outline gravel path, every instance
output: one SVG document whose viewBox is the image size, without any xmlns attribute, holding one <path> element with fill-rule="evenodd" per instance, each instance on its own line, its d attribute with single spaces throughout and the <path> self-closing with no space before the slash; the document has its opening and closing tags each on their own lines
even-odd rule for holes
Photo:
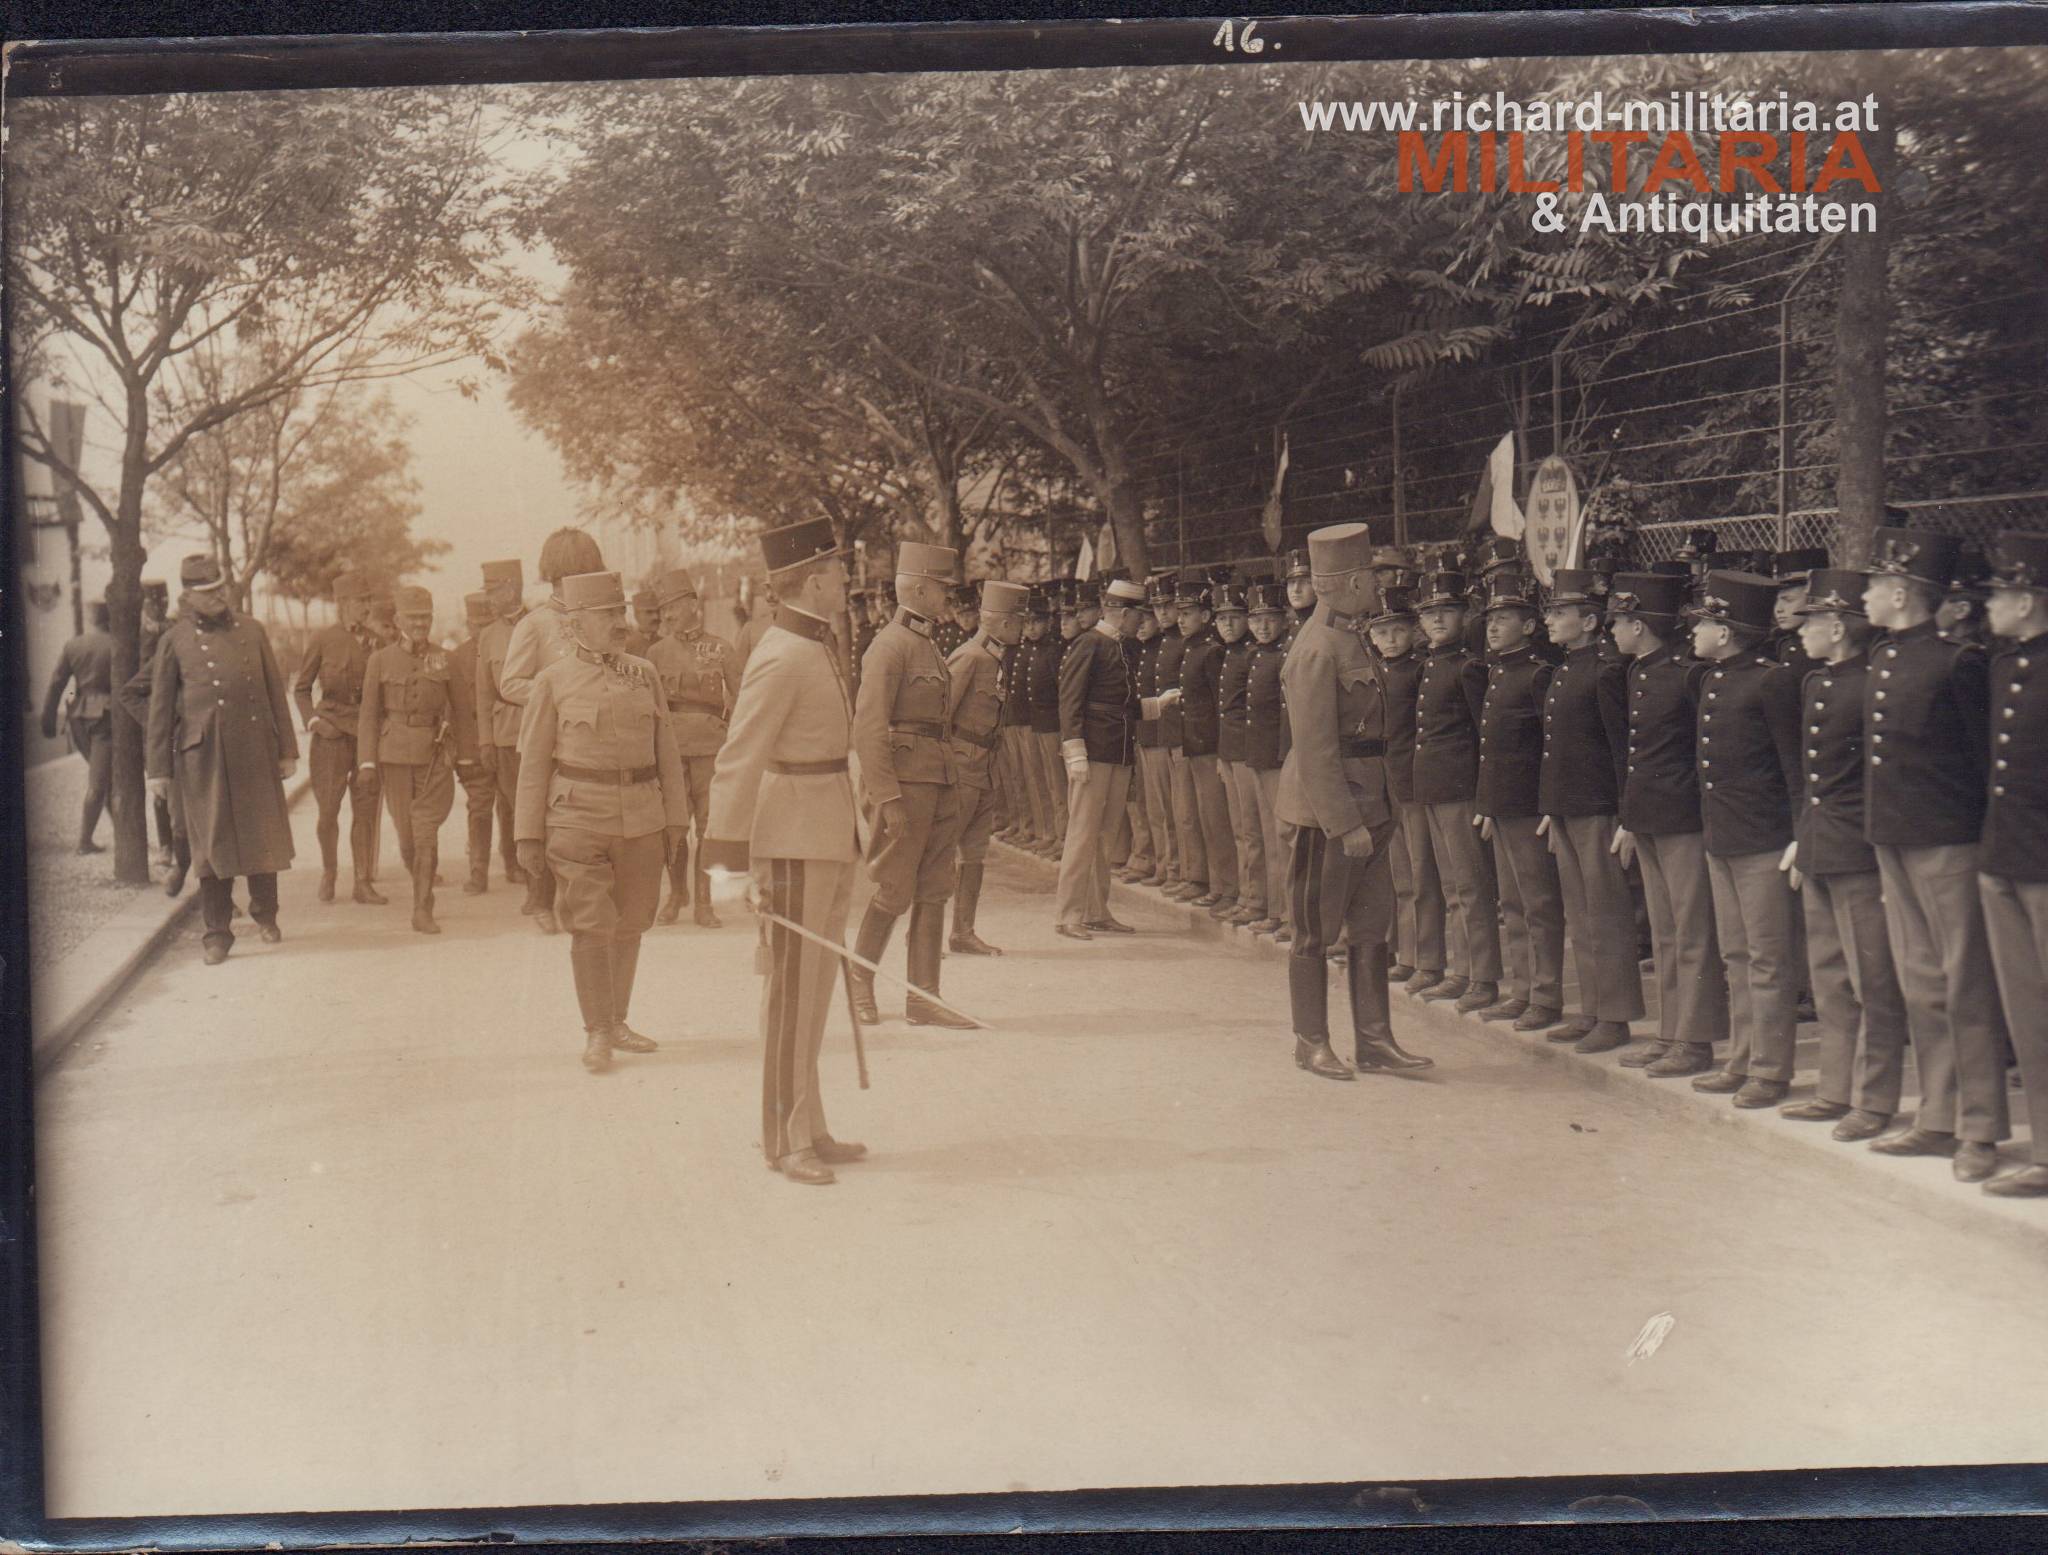
<svg viewBox="0 0 2048 1555">
<path fill-rule="evenodd" d="M 108 851 L 82 857 L 75 852 L 78 818 L 88 776 L 83 759 L 70 755 L 29 768 L 26 774 L 26 815 L 30 836 L 28 867 L 32 907 L 30 965 L 33 972 L 53 965 L 143 890 L 155 888 L 121 885 L 113 879 L 113 828 L 111 817 L 102 816 L 95 839 Z"/>
</svg>

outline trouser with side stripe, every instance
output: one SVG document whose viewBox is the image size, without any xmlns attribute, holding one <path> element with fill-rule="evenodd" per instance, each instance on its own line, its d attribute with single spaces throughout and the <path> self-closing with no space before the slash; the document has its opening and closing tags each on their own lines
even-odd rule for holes
<svg viewBox="0 0 2048 1555">
<path fill-rule="evenodd" d="M 807 1150 L 829 1135 L 821 1098 L 819 1058 L 825 1021 L 841 979 L 839 956 L 763 916 L 761 930 L 765 977 L 762 1010 L 764 1045 L 762 1148 L 770 1164 Z M 753 873 L 764 907 L 835 944 L 843 943 L 856 866 L 853 862 L 756 858 Z"/>
</svg>

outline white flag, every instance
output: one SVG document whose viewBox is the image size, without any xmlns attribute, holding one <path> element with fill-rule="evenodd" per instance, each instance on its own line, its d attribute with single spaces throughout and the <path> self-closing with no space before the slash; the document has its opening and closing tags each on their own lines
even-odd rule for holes
<svg viewBox="0 0 2048 1555">
<path fill-rule="evenodd" d="M 1076 568 L 1077 580 L 1086 581 L 1093 575 L 1094 561 L 1094 552 L 1092 543 L 1084 537 L 1077 557 Z"/>
<path fill-rule="evenodd" d="M 1511 431 L 1503 437 L 1493 450 L 1488 461 L 1488 474 L 1491 493 L 1490 520 L 1494 532 L 1505 537 L 1518 539 L 1523 536 L 1525 525 L 1524 517 L 1514 498 L 1515 457 L 1514 437 Z"/>
</svg>

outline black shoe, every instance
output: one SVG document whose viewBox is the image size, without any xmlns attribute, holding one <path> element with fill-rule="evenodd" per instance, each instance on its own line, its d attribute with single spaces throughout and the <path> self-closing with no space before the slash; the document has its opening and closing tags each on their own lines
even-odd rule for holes
<svg viewBox="0 0 2048 1555">
<path fill-rule="evenodd" d="M 169 897 L 175 898 L 180 895 L 186 881 L 189 865 L 174 865 L 164 881 L 164 892 Z"/>
<path fill-rule="evenodd" d="M 1547 1031 L 1546 1040 L 1552 1042 L 1576 1042 L 1590 1035 L 1599 1023 L 1593 1017 L 1579 1016 Z"/>
<path fill-rule="evenodd" d="M 1873 1152 L 1891 1156 L 1953 1156 L 1958 1148 L 1958 1141 L 1953 1134 L 1914 1127 L 1899 1134 L 1875 1140 L 1869 1147 Z"/>
<path fill-rule="evenodd" d="M 1811 1099 L 1803 1102 L 1788 1105 L 1780 1108 L 1780 1116 L 1794 1121 L 1832 1121 L 1845 1117 L 1850 1110 L 1847 1104 Z"/>
<path fill-rule="evenodd" d="M 1435 988 L 1444 981 L 1445 974 L 1440 970 L 1418 969 L 1404 982 L 1404 990 L 1410 997 L 1418 997 L 1428 990 Z"/>
<path fill-rule="evenodd" d="M 948 948 L 951 953 L 981 956 L 999 956 L 1003 954 L 1001 950 L 980 939 L 973 929 L 962 931 L 956 930 L 949 936 Z"/>
<path fill-rule="evenodd" d="M 1666 1053 L 1647 1066 L 1646 1073 L 1655 1078 L 1665 1078 L 1702 1075 L 1714 1066 L 1710 1044 L 1672 1043 Z"/>
<path fill-rule="evenodd" d="M 1433 1067 L 1433 1058 L 1411 1054 L 1400 1048 L 1396 1041 L 1390 1037 L 1370 1040 L 1359 1039 L 1356 1048 L 1356 1062 L 1360 1072 L 1403 1072 L 1425 1070 Z"/>
<path fill-rule="evenodd" d="M 1489 1022 L 1507 1022 L 1518 1021 L 1531 1008 L 1525 999 L 1506 998 L 1478 1010 L 1481 1020 Z"/>
<path fill-rule="evenodd" d="M 1733 1106 L 1744 1109 L 1757 1109 L 1776 1105 L 1784 1096 L 1789 1088 L 1786 1081 L 1749 1078 L 1733 1096 Z"/>
<path fill-rule="evenodd" d="M 1335 1080 L 1349 1081 L 1355 1078 L 1354 1071 L 1335 1055 L 1327 1041 L 1312 1041 L 1297 1037 L 1295 1060 L 1298 1067 L 1314 1074 Z"/>
<path fill-rule="evenodd" d="M 1648 1069 L 1663 1060 L 1675 1045 L 1655 1039 L 1645 1042 L 1624 1055 L 1619 1061 L 1621 1067 Z"/>
<path fill-rule="evenodd" d="M 2035 1164 L 1982 1183 L 1982 1191 L 1987 1194 L 2004 1197 L 2048 1197 L 2048 1165 Z"/>
<path fill-rule="evenodd" d="M 1626 1022 L 1598 1022 L 1572 1046 L 1574 1052 L 1583 1055 L 1595 1055 L 1620 1049 L 1631 1041 L 1631 1034 Z"/>
<path fill-rule="evenodd" d="M 1514 1020 L 1512 1029 L 1523 1032 L 1543 1031 L 1560 1023 L 1563 1019 L 1562 1010 L 1531 1004 Z"/>
<path fill-rule="evenodd" d="M 1469 985 L 1455 1001 L 1454 1009 L 1461 1014 L 1483 1011 L 1497 1003 L 1499 998 L 1497 985 L 1492 983 L 1474 983 Z M 1445 997 L 1440 989 L 1423 996 L 1432 1000 Z"/>
<path fill-rule="evenodd" d="M 1959 1146 L 1952 1162 L 1952 1172 L 1957 1181 L 1982 1183 L 1991 1178 L 1998 1168 L 1997 1145 L 1983 1142 L 1966 1141 Z"/>
<path fill-rule="evenodd" d="M 1853 1142 L 1871 1139 L 1882 1133 L 1890 1125 L 1891 1115 L 1857 1108 L 1843 1118 L 1830 1133 L 1832 1139 L 1839 1142 Z"/>
<path fill-rule="evenodd" d="M 216 943 L 202 944 L 202 955 L 203 963 L 208 966 L 216 966 L 223 963 L 229 955 L 229 946 Z"/>
<path fill-rule="evenodd" d="M 1748 1081 L 1747 1074 L 1734 1074 L 1724 1068 L 1700 1075 L 1692 1081 L 1692 1090 L 1708 1094 L 1733 1094 L 1741 1090 Z"/>
<path fill-rule="evenodd" d="M 1446 1002 L 1462 1000 L 1470 990 L 1470 985 L 1464 978 L 1447 976 L 1418 990 L 1411 989 L 1415 996 L 1426 1002 Z M 1492 996 L 1489 992 L 1485 1002 L 1491 1002 Z"/>
<path fill-rule="evenodd" d="M 1131 926 L 1120 921 L 1111 916 L 1106 916 L 1101 919 L 1084 921 L 1083 927 L 1092 932 L 1097 933 L 1134 934 L 1136 930 Z"/>
</svg>

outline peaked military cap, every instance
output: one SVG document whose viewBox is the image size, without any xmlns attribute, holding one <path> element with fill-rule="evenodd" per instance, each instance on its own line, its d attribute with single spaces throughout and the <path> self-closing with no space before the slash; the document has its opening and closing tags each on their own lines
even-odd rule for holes
<svg viewBox="0 0 2048 1555">
<path fill-rule="evenodd" d="M 1821 568 L 1813 571 L 1808 579 L 1808 596 L 1800 611 L 1802 615 L 1827 613 L 1861 616 L 1865 614 L 1864 593 L 1866 579 L 1864 574 L 1850 570 Z"/>
<path fill-rule="evenodd" d="M 1699 619 L 1767 631 L 1772 625 L 1777 586 L 1774 580 L 1761 574 L 1714 569 L 1707 574 L 1697 609 Z"/>
<path fill-rule="evenodd" d="M 1778 552 L 1773 555 L 1771 571 L 1781 588 L 1808 582 L 1812 571 L 1828 567 L 1829 556 L 1825 548 L 1811 547 Z"/>
<path fill-rule="evenodd" d="M 1286 551 L 1283 556 L 1283 570 L 1285 579 L 1308 578 L 1312 573 L 1308 552 L 1304 549 L 1297 548 Z"/>
<path fill-rule="evenodd" d="M 1031 591 L 1025 586 L 1001 580 L 991 579 L 982 583 L 977 608 L 984 614 L 1012 614 L 1027 610 L 1031 601 Z"/>
<path fill-rule="evenodd" d="M 354 572 L 344 572 L 336 577 L 332 587 L 332 596 L 337 603 L 367 597 L 369 591 L 362 579 Z"/>
<path fill-rule="evenodd" d="M 141 593 L 144 600 L 151 599 L 168 600 L 168 584 L 162 580 L 152 580 L 144 579 L 141 584 Z"/>
<path fill-rule="evenodd" d="M 1987 596 L 1991 581 L 1991 565 L 1982 548 L 1966 539 L 1960 545 L 1954 570 L 1949 586 L 1951 596 L 1982 600 Z"/>
<path fill-rule="evenodd" d="M 1416 605 L 1416 590 L 1401 586 L 1391 586 L 1383 591 L 1381 607 L 1369 617 L 1368 625 L 1414 620 Z"/>
<path fill-rule="evenodd" d="M 1054 612 L 1049 588 L 1043 583 L 1030 585 L 1028 596 L 1027 609 L 1031 615 L 1039 617 L 1048 617 Z"/>
<path fill-rule="evenodd" d="M 899 575 L 911 575 L 949 583 L 957 581 L 960 573 L 959 554 L 954 548 L 904 540 L 898 544 L 894 571 Z"/>
<path fill-rule="evenodd" d="M 1530 582 L 1526 575 L 1519 572 L 1497 571 L 1488 577 L 1488 595 L 1484 608 L 1485 613 L 1508 609 L 1518 609 L 1534 613 L 1536 606 Z"/>
<path fill-rule="evenodd" d="M 412 614 L 431 614 L 434 607 L 431 592 L 426 588 L 415 585 L 405 585 L 393 590 L 393 606 L 399 613 Z"/>
<path fill-rule="evenodd" d="M 1645 573 L 1619 573 L 1614 577 L 1608 603 L 1612 614 L 1641 616 L 1675 623 L 1685 601 L 1687 582 L 1685 578 L 1670 572 L 1653 571 Z"/>
<path fill-rule="evenodd" d="M 1105 605 L 1127 606 L 1145 604 L 1146 598 L 1144 590 L 1126 577 L 1112 578 L 1103 590 L 1102 595 Z"/>
<path fill-rule="evenodd" d="M 2028 532 L 2005 532 L 1997 538 L 1992 576 L 1993 587 L 2015 589 L 2048 590 L 2048 534 Z"/>
<path fill-rule="evenodd" d="M 180 573 L 181 587 L 188 589 L 206 589 L 222 585 L 225 580 L 217 559 L 211 554 L 200 553 L 186 556 L 181 562 Z"/>
<path fill-rule="evenodd" d="M 1880 527 L 1874 532 L 1869 572 L 1874 576 L 1898 576 L 1930 584 L 1945 589 L 1956 572 L 1962 542 L 1954 536 L 1901 527 Z"/>
<path fill-rule="evenodd" d="M 697 597 L 697 592 L 692 575 L 687 569 L 675 568 L 664 573 L 652 591 L 658 606 L 664 606 L 677 600 Z"/>
<path fill-rule="evenodd" d="M 570 611 L 624 606 L 626 599 L 621 574 L 614 572 L 596 572 L 566 576 L 560 580 L 559 587 L 564 608 Z"/>
<path fill-rule="evenodd" d="M 495 619 L 495 611 L 488 594 L 483 592 L 473 592 L 463 595 L 465 617 L 468 623 L 474 625 L 486 624 Z"/>
<path fill-rule="evenodd" d="M 1284 585 L 1273 581 L 1262 581 L 1251 584 L 1247 591 L 1247 607 L 1251 613 L 1282 613 L 1287 609 L 1287 603 Z"/>
<path fill-rule="evenodd" d="M 1330 576 L 1351 572 L 1372 565 L 1373 552 L 1368 525 L 1358 522 L 1327 526 L 1313 531 L 1307 538 L 1312 574 Z"/>
<path fill-rule="evenodd" d="M 1180 608 L 1207 607 L 1206 581 L 1198 569 L 1186 569 L 1177 582 L 1176 603 Z"/>
<path fill-rule="evenodd" d="M 1696 527 L 1688 530 L 1685 539 L 1676 552 L 1677 558 L 1689 560 L 1713 554 L 1718 550 L 1719 535 L 1713 528 Z"/>
<path fill-rule="evenodd" d="M 1462 608 L 1466 605 L 1468 584 L 1464 573 L 1452 570 L 1440 570 L 1424 575 L 1414 604 L 1417 609 L 1451 606 Z"/>
<path fill-rule="evenodd" d="M 1209 597 L 1211 609 L 1216 612 L 1245 612 L 1248 607 L 1247 592 L 1245 586 L 1233 582 L 1216 585 L 1211 591 Z"/>
<path fill-rule="evenodd" d="M 1171 573 L 1155 573 L 1148 582 L 1147 588 L 1149 597 L 1156 606 L 1171 605 L 1175 599 L 1177 588 L 1177 578 Z"/>
<path fill-rule="evenodd" d="M 523 590 L 523 564 L 519 559 L 487 561 L 481 565 L 482 581 L 487 589 L 499 583 L 510 583 L 515 589 Z"/>
<path fill-rule="evenodd" d="M 1504 536 L 1494 536 L 1482 542 L 1475 553 L 1474 560 L 1482 576 L 1507 567 L 1521 567 L 1525 558 L 1521 542 Z"/>
<path fill-rule="evenodd" d="M 837 553 L 839 549 L 829 521 L 825 519 L 812 519 L 762 532 L 759 538 L 765 569 L 771 574 L 806 564 Z"/>
</svg>

